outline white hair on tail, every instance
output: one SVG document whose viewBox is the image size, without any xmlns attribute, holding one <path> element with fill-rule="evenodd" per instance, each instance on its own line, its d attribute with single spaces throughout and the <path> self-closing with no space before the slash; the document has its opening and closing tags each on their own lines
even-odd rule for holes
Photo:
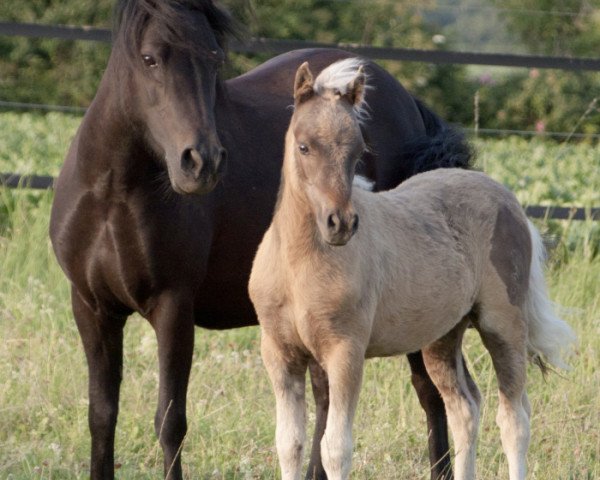
<svg viewBox="0 0 600 480">
<path fill-rule="evenodd" d="M 360 68 L 366 64 L 366 60 L 354 57 L 338 61 L 328 66 L 319 74 L 314 82 L 313 89 L 318 94 L 322 94 L 327 90 L 339 91 L 340 95 L 345 95 L 349 85 L 357 75 Z M 354 106 L 354 112 L 360 124 L 369 119 L 367 109 L 367 105 L 363 96 L 361 102 Z M 365 92 L 373 87 L 368 84 L 368 75 L 363 70 L 363 75 L 365 75 Z"/>
<path fill-rule="evenodd" d="M 555 314 L 555 305 L 549 300 L 544 274 L 545 251 L 541 235 L 529 219 L 528 222 L 532 245 L 532 257 L 528 293 L 524 307 L 524 311 L 529 330 L 528 341 L 528 349 L 532 358 L 541 357 L 557 367 L 568 369 L 566 359 L 573 351 L 576 340 L 576 335 L 568 324 Z"/>
</svg>

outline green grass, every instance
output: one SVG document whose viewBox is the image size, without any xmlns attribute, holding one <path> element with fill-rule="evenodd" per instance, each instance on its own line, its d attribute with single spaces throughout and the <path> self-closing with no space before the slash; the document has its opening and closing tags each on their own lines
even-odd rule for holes
<svg viewBox="0 0 600 480">
<path fill-rule="evenodd" d="M 0 479 L 76 479 L 89 477 L 89 435 L 87 427 L 87 370 L 81 343 L 70 311 L 67 282 L 54 259 L 47 234 L 52 192 L 29 192 L 0 189 L 0 446 Z M 593 480 L 600 477 L 600 267 L 597 221 L 539 223 L 541 228 L 560 236 L 553 253 L 548 276 L 552 297 L 564 307 L 564 315 L 578 333 L 580 342 L 572 371 L 543 380 L 536 368 L 530 368 L 529 393 L 533 411 L 529 466 L 531 479 Z M 189 428 L 184 449 L 184 472 L 191 479 L 270 479 L 279 477 L 274 445 L 274 399 L 258 353 L 258 328 L 218 332 L 196 329 L 196 344 L 188 399 Z M 399 358 L 368 361 L 356 420 L 353 479 L 428 478 L 424 417 L 412 388 L 406 360 Z M 566 146 L 510 139 L 505 141 L 477 141 L 481 162 L 492 175 L 514 188 L 521 201 L 571 205 L 599 206 L 600 153 L 597 147 L 584 145 Z M 142 318 L 133 317 L 126 326 L 124 376 L 116 445 L 117 476 L 126 479 L 159 479 L 162 468 L 162 455 L 153 431 L 157 376 L 156 342 L 152 329 Z M 55 174 L 78 124 L 78 119 L 59 115 L 38 116 L 1 113 L 0 122 L 0 171 Z M 468 333 L 464 349 L 484 400 L 478 455 L 479 479 L 507 478 L 507 469 L 494 420 L 496 405 L 495 381 L 490 362 L 474 332 Z"/>
<path fill-rule="evenodd" d="M 7 172 L 25 174 L 57 175 L 70 142 L 81 120 L 79 116 L 51 113 L 45 115 L 35 114 L 25 114 L 17 112 L 0 112 L 0 166 L 0 172 Z"/>
</svg>

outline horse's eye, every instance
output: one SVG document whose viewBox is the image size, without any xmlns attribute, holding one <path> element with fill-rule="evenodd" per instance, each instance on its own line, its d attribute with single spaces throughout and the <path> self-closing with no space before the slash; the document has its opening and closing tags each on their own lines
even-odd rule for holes
<svg viewBox="0 0 600 480">
<path fill-rule="evenodd" d="M 152 55 L 142 54 L 142 59 L 146 67 L 148 67 L 153 68 L 158 66 L 158 64 L 155 59 Z"/>
<path fill-rule="evenodd" d="M 298 147 L 301 153 L 304 155 L 308 154 L 309 150 L 308 146 L 307 146 L 304 144 L 300 144 Z"/>
</svg>

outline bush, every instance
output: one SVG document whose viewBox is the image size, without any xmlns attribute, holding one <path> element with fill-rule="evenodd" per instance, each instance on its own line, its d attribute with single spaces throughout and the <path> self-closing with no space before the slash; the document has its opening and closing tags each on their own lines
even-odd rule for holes
<svg viewBox="0 0 600 480">
<path fill-rule="evenodd" d="M 517 73 L 495 83 L 484 85 L 479 89 L 480 107 L 480 127 L 507 129 L 523 129 L 539 131 L 600 133 L 600 113 L 594 100 L 598 97 L 598 74 L 531 69 L 526 73 Z"/>
</svg>

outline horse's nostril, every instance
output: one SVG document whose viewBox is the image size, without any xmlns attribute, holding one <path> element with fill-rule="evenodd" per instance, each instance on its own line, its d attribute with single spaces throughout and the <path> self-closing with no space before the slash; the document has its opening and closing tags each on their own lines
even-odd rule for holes
<svg viewBox="0 0 600 480">
<path fill-rule="evenodd" d="M 226 162 L 227 160 L 227 151 L 223 148 L 222 147 L 219 151 L 219 161 L 222 162 Z"/>
<path fill-rule="evenodd" d="M 197 179 L 202 169 L 203 164 L 202 159 L 200 153 L 196 149 L 190 148 L 186 148 L 182 154 L 181 159 L 181 167 L 184 172 L 191 174 Z"/>
<path fill-rule="evenodd" d="M 221 174 L 224 173 L 227 163 L 227 151 L 223 148 L 222 147 L 219 151 L 218 156 L 218 161 L 216 170 L 217 174 Z"/>
</svg>

